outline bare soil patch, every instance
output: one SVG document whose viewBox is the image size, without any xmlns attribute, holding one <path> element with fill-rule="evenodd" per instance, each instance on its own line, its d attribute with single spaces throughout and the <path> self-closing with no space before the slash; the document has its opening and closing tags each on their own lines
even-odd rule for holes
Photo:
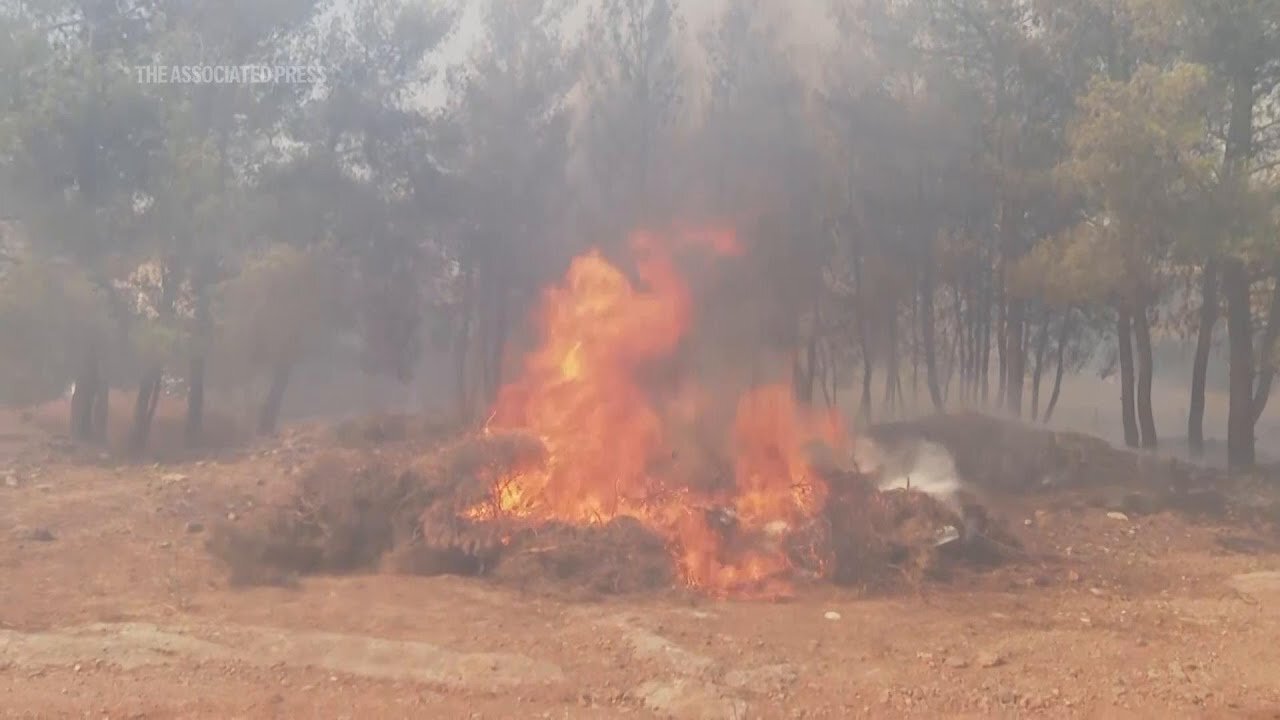
<svg viewBox="0 0 1280 720">
<path fill-rule="evenodd" d="M 985 439 L 963 418 L 925 423 L 951 449 L 988 521 L 913 493 L 847 488 L 837 493 L 848 530 L 811 530 L 859 540 L 839 550 L 842 583 L 802 583 L 786 602 L 720 600 L 674 590 L 668 547 L 625 520 L 595 528 L 523 527 L 489 541 L 451 526 L 429 541 L 417 503 L 469 502 L 496 448 L 460 452 L 420 438 L 337 448 L 330 428 L 293 428 L 274 441 L 230 455 L 172 464 L 131 466 L 81 457 L 40 435 L 6 441 L 0 475 L 13 468 L 16 483 L 0 488 L 0 690 L 6 698 L 0 717 L 332 717 L 805 718 L 966 717 L 1275 717 L 1279 710 L 1280 610 L 1274 574 L 1280 569 L 1280 536 L 1269 513 L 1278 495 L 1268 479 L 1189 471 L 1190 488 L 1178 490 L 1179 475 L 1131 474 L 1140 461 L 1088 442 L 1079 461 L 1069 461 L 1072 438 L 1048 440 L 1037 429 L 1014 427 Z M 478 577 L 408 575 L 393 567 L 401 547 L 451 546 L 468 559 L 489 542 L 503 549 Z M 231 584 L 228 563 L 207 551 L 210 538 L 299 538 L 273 551 L 305 558 L 265 562 L 263 546 L 253 545 L 248 567 L 270 569 L 292 585 Z M 995 563 L 938 540 L 939 525 L 975 527 L 1010 555 Z M 1027 443 L 1075 468 L 1076 480 L 1045 483 Z M 1026 462 L 989 482 L 978 453 L 1024 453 Z M 258 534 L 282 513 L 299 525 L 288 533 Z M 47 528 L 52 541 L 32 541 L 17 529 Z M 526 458 L 518 441 L 504 451 L 514 463 Z"/>
</svg>

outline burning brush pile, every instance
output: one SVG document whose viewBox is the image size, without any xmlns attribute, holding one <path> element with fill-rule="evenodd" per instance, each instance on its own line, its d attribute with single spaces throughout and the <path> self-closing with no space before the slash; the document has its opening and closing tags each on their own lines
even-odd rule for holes
<svg viewBox="0 0 1280 720">
<path fill-rule="evenodd" d="M 254 530 L 223 528 L 211 539 L 211 549 L 233 568 L 233 580 L 262 583 L 289 573 L 333 572 L 375 567 L 419 574 L 459 573 L 497 576 L 524 585 L 550 580 L 610 594 L 682 584 L 713 596 L 779 597 L 799 582 L 822 580 L 871 586 L 892 578 L 922 579 L 947 567 L 948 550 L 991 536 L 981 515 L 909 488 L 881 491 L 882 479 L 857 469 L 849 436 L 836 415 L 798 406 L 788 382 L 744 387 L 727 403 L 705 391 L 687 374 L 669 372 L 671 361 L 686 349 L 694 317 L 690 292 L 675 264 L 673 249 L 692 249 L 727 256 L 740 252 L 730 234 L 710 232 L 667 243 L 645 234 L 632 237 L 635 281 L 596 251 L 575 259 L 562 283 L 546 292 L 539 314 L 540 345 L 526 357 L 522 373 L 502 390 L 485 427 L 402 470 L 361 463 L 319 462 L 302 480 L 295 501 Z"/>
</svg>

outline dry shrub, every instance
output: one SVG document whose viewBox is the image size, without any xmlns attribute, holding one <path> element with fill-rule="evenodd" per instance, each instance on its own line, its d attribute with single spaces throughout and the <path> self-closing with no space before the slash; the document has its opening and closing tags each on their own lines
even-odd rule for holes
<svg viewBox="0 0 1280 720">
<path fill-rule="evenodd" d="M 536 437 L 520 433 L 470 434 L 417 459 L 408 470 L 398 470 L 388 461 L 366 452 L 323 457 L 300 477 L 293 499 L 256 525 L 216 527 L 208 548 L 231 568 L 231 581 L 240 584 L 277 583 L 305 574 L 376 570 L 419 575 L 458 574 L 490 576 L 523 589 L 591 597 L 652 591 L 673 586 L 678 576 L 670 548 L 662 537 L 631 518 L 619 518 L 602 525 L 579 527 L 556 523 L 531 524 L 496 512 L 493 494 L 505 476 L 546 462 L 546 449 Z M 841 585 L 880 586 L 945 578 L 950 568 L 974 562 L 980 550 L 1002 547 L 986 538 L 1004 537 L 976 506 L 959 512 L 916 490 L 878 491 L 875 478 L 823 465 L 830 489 L 825 511 L 807 525 L 777 539 L 725 535 L 727 546 L 755 547 L 760 542 L 783 542 L 799 576 L 826 577 Z M 937 547 L 938 531 L 949 524 L 966 533 L 966 542 Z"/>
<path fill-rule="evenodd" d="M 369 448 L 391 443 L 438 440 L 447 436 L 455 429 L 445 423 L 421 416 L 399 413 L 376 413 L 340 422 L 333 428 L 332 435 L 341 447 L 353 449 Z"/>
<path fill-rule="evenodd" d="M 220 524 L 213 529 L 207 549 L 229 566 L 232 584 L 279 583 L 300 575 L 382 569 L 415 574 L 481 574 L 492 568 L 509 532 L 497 523 L 474 523 L 459 516 L 462 511 L 486 500 L 498 474 L 520 464 L 539 461 L 546 452 L 537 440 L 524 435 L 486 434 L 465 437 L 401 471 L 377 457 L 330 454 L 317 460 L 300 478 L 291 502 L 267 514 L 260 523 L 243 526 Z"/>
<path fill-rule="evenodd" d="M 619 517 L 604 525 L 581 527 L 553 524 L 527 530 L 512 538 L 510 548 L 503 554 L 494 570 L 495 577 L 524 589 L 572 593 L 586 596 L 627 594 L 669 588 L 675 582 L 676 574 L 670 551 L 663 539 L 631 517 Z"/>
<path fill-rule="evenodd" d="M 313 572 L 342 573 L 375 567 L 388 549 L 411 538 L 424 508 L 431 500 L 431 493 L 413 473 L 399 472 L 382 463 L 328 456 L 321 459 L 301 476 L 293 501 L 269 514 L 261 524 L 242 527 L 222 523 L 214 528 L 207 549 L 230 567 L 232 584 L 256 584 Z"/>
<path fill-rule="evenodd" d="M 872 477 L 850 472 L 831 479 L 832 491 L 824 514 L 833 565 L 830 569 L 831 580 L 838 585 L 882 588 L 904 581 L 910 584 L 947 579 L 954 567 L 1003 562 L 1016 552 L 1017 541 L 978 506 L 966 503 L 963 516 L 930 495 L 911 489 L 878 490 Z M 938 547 L 939 530 L 951 525 L 964 535 L 963 541 Z"/>
</svg>

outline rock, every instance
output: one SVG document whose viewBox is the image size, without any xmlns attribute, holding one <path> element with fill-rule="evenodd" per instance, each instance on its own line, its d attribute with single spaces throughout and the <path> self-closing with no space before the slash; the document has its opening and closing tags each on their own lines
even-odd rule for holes
<svg viewBox="0 0 1280 720">
<path fill-rule="evenodd" d="M 162 541 L 157 545 L 161 549 L 168 549 L 172 544 L 168 541 Z"/>
<path fill-rule="evenodd" d="M 978 654 L 976 661 L 978 666 L 982 668 L 991 668 L 998 667 L 1004 664 L 1005 660 L 1003 656 L 996 652 L 991 651 L 987 651 Z"/>
<path fill-rule="evenodd" d="M 23 526 L 19 526 L 13 530 L 13 535 L 16 539 L 21 541 L 44 542 L 51 542 L 56 540 L 56 536 L 47 528 L 43 527 L 36 527 L 30 528 Z"/>
<path fill-rule="evenodd" d="M 690 678 L 678 678 L 670 681 L 654 680 L 643 683 L 629 694 L 654 714 L 674 720 L 737 720 L 747 716 L 747 703 L 741 699 L 728 695 L 715 685 Z"/>
<path fill-rule="evenodd" d="M 51 492 L 53 488 L 51 484 L 41 484 L 36 486 L 36 489 L 42 492 Z"/>
<path fill-rule="evenodd" d="M 834 611 L 828 611 L 824 614 L 824 618 L 831 621 L 835 621 L 840 620 L 842 616 L 838 612 Z"/>
<path fill-rule="evenodd" d="M 19 487 L 20 483 L 16 475 L 12 473 L 7 473 L 4 477 L 4 483 L 7 487 L 11 488 L 15 488 Z"/>
<path fill-rule="evenodd" d="M 958 656 L 950 656 L 944 661 L 947 667 L 955 669 L 963 669 L 968 667 L 969 663 L 965 658 Z"/>
<path fill-rule="evenodd" d="M 798 677 L 798 673 L 793 666 L 786 664 L 777 664 L 748 669 L 733 670 L 725 675 L 724 682 L 727 686 L 740 690 L 765 694 L 776 694 L 781 693 L 791 686 Z"/>
<path fill-rule="evenodd" d="M 185 532 L 192 534 L 203 532 L 204 528 L 202 523 L 192 521 L 185 524 Z"/>
<path fill-rule="evenodd" d="M 239 518 L 235 512 L 228 512 L 226 516 L 228 521 L 234 522 Z"/>
<path fill-rule="evenodd" d="M 181 473 L 170 473 L 160 476 L 163 483 L 178 483 L 187 481 L 190 478 L 186 475 Z"/>
<path fill-rule="evenodd" d="M 1130 518 L 1125 513 L 1117 511 L 1107 512 L 1107 517 L 1113 520 L 1127 522 Z"/>
</svg>

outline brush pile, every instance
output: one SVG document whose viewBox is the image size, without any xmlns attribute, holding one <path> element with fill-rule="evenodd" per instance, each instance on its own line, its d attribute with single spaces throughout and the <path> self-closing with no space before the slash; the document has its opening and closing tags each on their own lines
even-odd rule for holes
<svg viewBox="0 0 1280 720">
<path fill-rule="evenodd" d="M 545 447 L 527 433 L 475 433 L 455 440 L 401 469 L 369 453 L 335 453 L 317 458 L 299 477 L 291 499 L 240 523 L 215 526 L 207 549 L 228 567 L 232 584 L 288 583 L 303 575 L 380 571 L 419 575 L 453 574 L 490 577 L 500 582 L 531 590 L 555 590 L 585 597 L 670 589 L 681 582 L 680 549 L 633 518 L 622 516 L 580 526 L 475 512 L 490 505 L 508 473 L 546 463 Z M 722 535 L 726 552 L 770 546 L 784 549 L 794 582 L 828 581 L 841 585 L 877 589 L 946 578 L 954 567 L 1007 560 L 1015 554 L 1014 543 L 986 520 L 978 507 L 958 509 L 914 489 L 878 490 L 877 478 L 846 467 L 828 454 L 815 463 L 829 486 L 823 509 L 799 527 L 776 525 L 751 535 L 743 533 L 731 508 L 704 508 L 711 526 Z"/>
</svg>

